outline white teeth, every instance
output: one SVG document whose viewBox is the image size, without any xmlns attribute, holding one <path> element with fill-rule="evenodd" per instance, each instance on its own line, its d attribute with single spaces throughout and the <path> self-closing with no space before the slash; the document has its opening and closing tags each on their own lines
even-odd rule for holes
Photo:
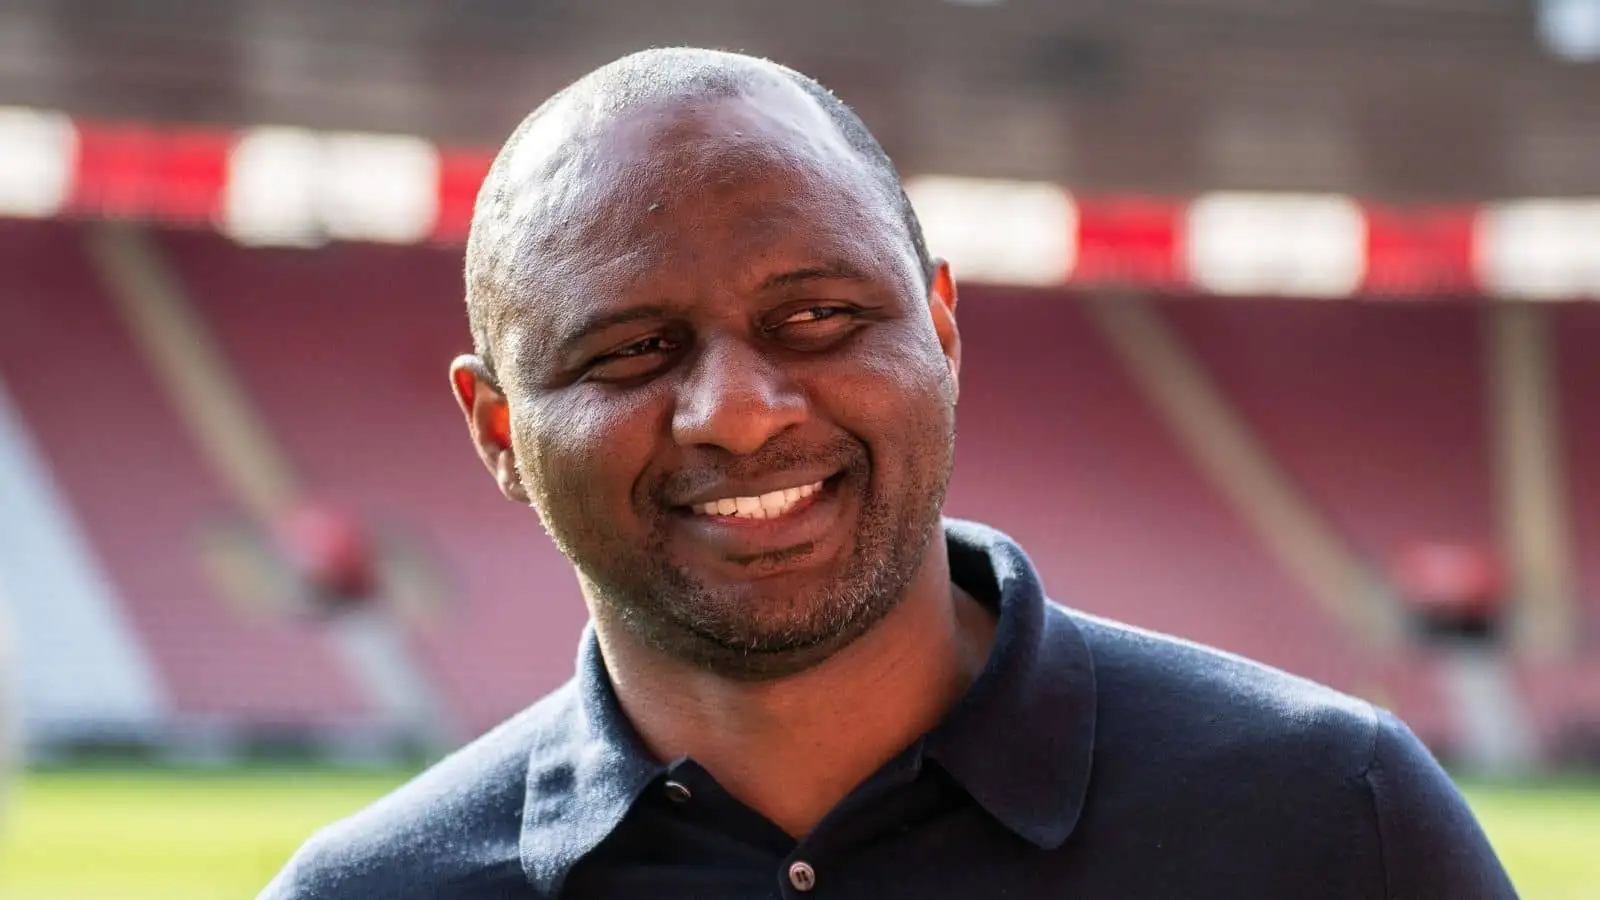
<svg viewBox="0 0 1600 900">
<path fill-rule="evenodd" d="M 695 505 L 693 511 L 701 515 L 732 516 L 762 520 L 776 518 L 787 512 L 802 499 L 821 491 L 822 481 L 806 485 L 778 490 L 757 496 L 746 497 L 724 498 Z"/>
</svg>

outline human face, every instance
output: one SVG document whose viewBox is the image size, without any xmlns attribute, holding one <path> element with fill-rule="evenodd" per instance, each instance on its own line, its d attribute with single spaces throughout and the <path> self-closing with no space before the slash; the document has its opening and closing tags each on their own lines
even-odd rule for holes
<svg viewBox="0 0 1600 900">
<path fill-rule="evenodd" d="M 954 292 L 943 266 L 927 287 L 893 202 L 799 89 L 761 96 L 682 103 L 625 118 L 591 141 L 582 183 L 563 171 L 553 171 L 551 193 L 568 205 L 561 228 L 522 242 L 539 256 L 523 269 L 541 273 L 507 304 L 494 331 L 510 455 L 547 530 L 576 566 L 599 628 L 624 628 L 657 649 L 702 668 L 746 679 L 772 678 L 813 665 L 866 631 L 899 602 L 939 532 L 939 514 L 951 465 L 958 344 L 952 317 Z"/>
</svg>

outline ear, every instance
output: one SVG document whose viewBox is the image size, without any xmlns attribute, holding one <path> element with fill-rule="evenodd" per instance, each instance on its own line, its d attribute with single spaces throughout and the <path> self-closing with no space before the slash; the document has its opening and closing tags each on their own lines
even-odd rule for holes
<svg viewBox="0 0 1600 900">
<path fill-rule="evenodd" d="M 959 372 L 961 356 L 960 338 L 955 316 L 958 299 L 957 289 L 946 260 L 938 259 L 929 285 L 928 306 L 936 334 L 950 369 L 953 385 L 959 388 Z"/>
<path fill-rule="evenodd" d="M 523 505 L 530 504 L 530 498 L 522 482 L 510 436 L 509 407 L 495 380 L 480 357 L 468 354 L 457 357 L 450 366 L 450 380 L 455 397 L 466 418 L 471 438 L 483 462 L 506 498 Z"/>
</svg>

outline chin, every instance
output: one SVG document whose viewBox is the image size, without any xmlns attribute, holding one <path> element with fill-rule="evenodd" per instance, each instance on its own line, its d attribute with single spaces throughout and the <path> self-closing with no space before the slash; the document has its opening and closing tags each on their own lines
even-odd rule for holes
<svg viewBox="0 0 1600 900">
<path fill-rule="evenodd" d="M 667 628 L 674 633 L 661 648 L 698 668 L 739 680 L 755 681 L 779 679 L 812 668 L 848 646 L 881 621 L 893 605 L 873 596 L 852 595 L 850 587 L 838 581 L 777 577 L 730 586 L 724 591 L 711 590 L 702 600 L 708 604 L 695 611 L 680 611 L 680 620 L 698 624 Z"/>
<path fill-rule="evenodd" d="M 852 629 L 848 631 L 829 634 L 787 646 L 778 634 L 769 634 L 751 642 L 770 646 L 776 642 L 779 646 L 772 649 L 752 649 L 749 644 L 742 645 L 698 635 L 691 645 L 677 647 L 674 655 L 697 668 L 731 680 L 755 683 L 776 681 L 805 672 L 823 663 L 856 640 L 866 629 Z"/>
</svg>

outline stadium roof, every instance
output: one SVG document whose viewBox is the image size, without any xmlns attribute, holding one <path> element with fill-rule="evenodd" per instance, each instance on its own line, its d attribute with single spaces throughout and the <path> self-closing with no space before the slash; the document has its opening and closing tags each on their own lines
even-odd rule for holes
<svg viewBox="0 0 1600 900">
<path fill-rule="evenodd" d="M 858 107 L 905 171 L 1062 182 L 1097 191 L 1137 190 L 1180 195 L 1215 189 L 1341 192 L 1394 200 L 1471 201 L 1501 197 L 1593 194 L 1600 190 L 1600 82 L 1595 65 L 1564 62 L 1543 49 L 1532 4 L 1484 0 L 1015 0 L 976 5 L 936 0 L 674 0 L 384 0 L 13 0 L 0 10 L 0 101 L 91 116 L 418 134 L 450 144 L 493 145 L 535 101 L 600 62 L 645 46 L 680 43 L 722 46 L 769 55 L 819 77 Z"/>
</svg>

